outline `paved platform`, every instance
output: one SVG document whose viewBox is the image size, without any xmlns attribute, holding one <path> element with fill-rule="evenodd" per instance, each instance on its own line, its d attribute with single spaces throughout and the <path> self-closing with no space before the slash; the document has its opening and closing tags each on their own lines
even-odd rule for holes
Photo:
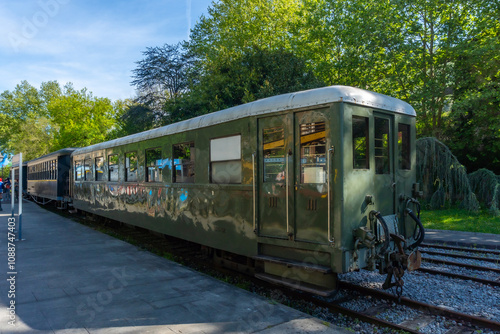
<svg viewBox="0 0 500 334">
<path fill-rule="evenodd" d="M 472 232 L 451 231 L 426 229 L 424 241 L 426 243 L 436 243 L 445 244 L 449 246 L 467 246 L 492 249 L 500 249 L 500 235 Z"/>
<path fill-rule="evenodd" d="M 3 203 L 4 212 L 0 212 L 0 267 L 8 279 L 15 276 L 15 281 L 0 280 L 0 333 L 184 333 L 350 333 L 283 305 L 275 303 L 182 266 L 40 208 L 32 203 L 24 202 L 22 233 L 24 240 L 15 242 L 15 266 L 13 270 L 8 268 L 8 219 L 10 215 L 10 205 Z M 8 324 L 11 320 L 8 308 L 15 301 L 15 326 Z M 15 290 L 15 297 L 9 295 L 9 290 Z M 15 275 L 7 273 L 15 271 Z"/>
</svg>

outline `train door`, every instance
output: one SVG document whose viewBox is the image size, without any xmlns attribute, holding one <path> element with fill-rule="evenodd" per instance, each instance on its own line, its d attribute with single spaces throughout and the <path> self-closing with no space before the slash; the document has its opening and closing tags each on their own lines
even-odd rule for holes
<svg viewBox="0 0 500 334">
<path fill-rule="evenodd" d="M 330 155 L 329 150 L 331 146 L 329 138 L 329 125 L 324 110 L 295 113 L 295 145 L 294 164 L 296 169 L 294 182 L 295 212 L 295 240 L 322 243 L 328 242 L 329 208 L 329 177 Z"/>
<path fill-rule="evenodd" d="M 395 191 L 394 162 L 393 133 L 393 124 L 395 120 L 390 116 L 374 113 L 374 158 L 375 168 L 374 187 L 377 209 L 384 215 L 395 214 Z"/>
<path fill-rule="evenodd" d="M 328 180 L 329 128 L 324 109 L 323 111 L 309 111 L 275 117 L 268 117 L 259 120 L 260 165 L 259 190 L 259 235 L 301 241 L 324 243 L 328 242 L 329 207 Z"/>
<path fill-rule="evenodd" d="M 292 215 L 293 202 L 290 195 L 291 181 L 293 178 L 293 163 L 291 159 L 293 147 L 293 120 L 290 114 L 280 116 L 263 118 L 258 120 L 259 134 L 259 142 L 261 146 L 259 150 L 259 208 L 258 212 L 259 230 L 259 235 L 262 236 L 288 239 L 291 230 L 293 219 Z"/>
</svg>

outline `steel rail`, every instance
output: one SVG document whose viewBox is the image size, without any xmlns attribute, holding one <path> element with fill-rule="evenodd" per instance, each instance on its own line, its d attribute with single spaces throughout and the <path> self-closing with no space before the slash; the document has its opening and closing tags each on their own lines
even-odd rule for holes
<svg viewBox="0 0 500 334">
<path fill-rule="evenodd" d="M 485 254 L 489 254 L 500 255 L 500 251 L 491 249 L 492 250 L 480 249 L 482 250 L 464 247 L 450 246 L 438 245 L 423 243 L 419 245 L 419 249 L 420 247 L 429 248 L 434 248 L 448 250 L 452 250 L 468 252 L 474 253 Z"/>
<path fill-rule="evenodd" d="M 500 264 L 500 258 L 498 259 L 486 258 L 473 256 L 465 255 L 450 253 L 444 253 L 432 251 L 422 250 L 419 251 L 423 253 L 430 255 L 443 256 L 457 258 L 458 258 L 481 261 Z"/>
<path fill-rule="evenodd" d="M 422 332 L 418 331 L 402 325 L 392 323 L 388 321 L 364 314 L 360 312 L 349 309 L 333 303 L 321 300 L 311 296 L 306 297 L 300 296 L 299 298 L 303 299 L 316 305 L 323 308 L 327 308 L 330 312 L 334 312 L 343 314 L 355 319 L 358 319 L 365 322 L 370 323 L 377 326 L 389 328 L 413 334 L 421 334 Z"/>
<path fill-rule="evenodd" d="M 340 287 L 365 294 L 374 296 L 378 298 L 391 300 L 397 302 L 399 301 L 401 304 L 416 309 L 424 309 L 430 312 L 431 314 L 443 316 L 456 320 L 469 322 L 474 325 L 496 330 L 500 330 L 500 322 L 495 321 L 454 311 L 444 308 L 410 299 L 406 297 L 401 297 L 379 290 L 365 287 L 344 281 L 339 281 L 339 287 Z"/>
<path fill-rule="evenodd" d="M 419 271 L 435 275 L 440 275 L 448 277 L 461 279 L 464 280 L 468 280 L 485 284 L 493 286 L 500 286 L 500 281 L 494 281 L 475 277 L 447 272 L 442 271 L 428 268 L 424 268 L 422 267 L 417 270 Z"/>
<path fill-rule="evenodd" d="M 451 265 L 466 268 L 482 271 L 490 271 L 498 273 L 500 273 L 500 269 L 497 268 L 485 267 L 463 263 L 444 260 L 428 258 L 426 257 L 422 257 L 422 261 L 440 264 Z"/>
</svg>

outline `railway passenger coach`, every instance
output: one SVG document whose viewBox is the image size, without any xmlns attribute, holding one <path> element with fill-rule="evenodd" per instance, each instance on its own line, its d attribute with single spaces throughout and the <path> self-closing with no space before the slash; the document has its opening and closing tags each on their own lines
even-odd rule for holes
<svg viewBox="0 0 500 334">
<path fill-rule="evenodd" d="M 47 201 L 55 201 L 61 204 L 67 203 L 70 199 L 69 195 L 70 189 L 70 172 L 71 154 L 76 148 L 65 148 L 38 158 L 27 162 L 27 192 L 35 201 L 42 200 L 44 204 Z"/>
<path fill-rule="evenodd" d="M 351 87 L 333 86 L 268 98 L 126 137 L 75 150 L 72 155 L 72 194 L 74 208 L 201 244 L 227 263 L 254 271 L 259 278 L 328 296 L 336 287 L 336 275 L 361 268 L 376 269 L 389 274 L 385 287 L 402 286 L 401 276 L 405 269 L 418 268 L 419 252 L 410 253 L 423 238 L 423 229 L 417 216 L 412 212 L 419 207 L 414 195 L 419 193 L 415 181 L 415 111 L 408 103 L 387 96 Z"/>
</svg>

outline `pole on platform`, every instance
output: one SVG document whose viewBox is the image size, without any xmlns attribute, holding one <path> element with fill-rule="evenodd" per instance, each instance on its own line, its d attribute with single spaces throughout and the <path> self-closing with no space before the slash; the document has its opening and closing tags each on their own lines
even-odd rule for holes
<svg viewBox="0 0 500 334">
<path fill-rule="evenodd" d="M 11 214 L 12 218 L 14 217 L 14 213 L 15 207 L 14 209 L 15 203 L 15 172 L 13 167 L 11 165 L 11 190 L 10 188 L 11 194 Z"/>
<path fill-rule="evenodd" d="M 19 153 L 19 191 L 18 206 L 19 214 L 18 212 L 19 228 L 19 232 L 18 239 L 23 241 L 22 236 L 22 192 L 23 176 L 23 164 L 22 153 Z"/>
</svg>

